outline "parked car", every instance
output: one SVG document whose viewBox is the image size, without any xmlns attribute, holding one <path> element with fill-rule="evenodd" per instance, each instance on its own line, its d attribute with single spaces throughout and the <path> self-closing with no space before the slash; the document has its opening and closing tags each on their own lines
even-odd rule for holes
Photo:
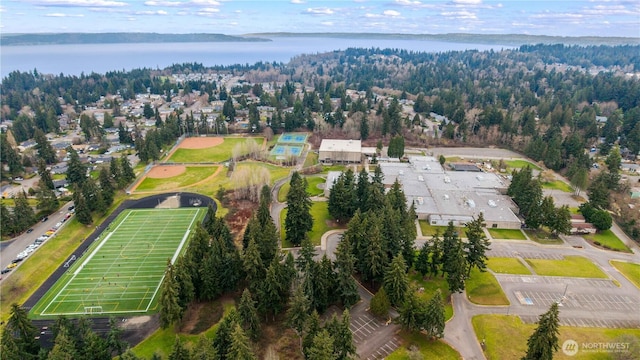
<svg viewBox="0 0 640 360">
<path fill-rule="evenodd" d="M 11 271 L 11 269 L 9 268 L 5 268 L 4 270 L 3 268 L 0 272 L 0 274 L 5 274 Z"/>
<path fill-rule="evenodd" d="M 33 228 L 29 228 L 26 232 L 26 233 L 30 233 L 33 232 L 34 229 Z"/>
<path fill-rule="evenodd" d="M 11 264 L 7 265 L 7 269 L 11 269 L 16 267 L 18 264 L 16 263 L 9 263 Z"/>
<path fill-rule="evenodd" d="M 43 217 L 42 220 L 42 222 L 46 222 L 48 219 L 48 217 Z"/>
</svg>

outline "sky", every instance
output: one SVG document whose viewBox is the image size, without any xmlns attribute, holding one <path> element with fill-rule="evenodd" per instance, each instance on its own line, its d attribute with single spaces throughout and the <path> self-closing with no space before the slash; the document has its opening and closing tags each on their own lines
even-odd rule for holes
<svg viewBox="0 0 640 360">
<path fill-rule="evenodd" d="M 358 32 L 424 34 L 460 33 L 495 34 L 519 34 L 565 36 L 607 36 L 640 37 L 640 0 L 540 0 L 536 1 L 502 0 L 349 0 L 334 1 L 288 0 L 245 1 L 239 0 L 145 0 L 136 1 L 116 0 L 0 0 L 0 33 L 86 32 L 217 33 L 235 35 L 269 32 Z"/>
</svg>

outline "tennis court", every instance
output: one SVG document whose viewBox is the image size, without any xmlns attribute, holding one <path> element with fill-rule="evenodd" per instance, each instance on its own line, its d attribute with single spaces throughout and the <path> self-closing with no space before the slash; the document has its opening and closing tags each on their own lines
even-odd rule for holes
<svg viewBox="0 0 640 360">
<path fill-rule="evenodd" d="M 272 156 L 278 157 L 291 156 L 297 157 L 301 155 L 303 149 L 303 145 L 284 145 L 276 144 L 269 154 Z"/>
<path fill-rule="evenodd" d="M 304 133 L 283 133 L 278 139 L 278 143 L 293 144 L 305 144 L 308 136 L 308 134 Z"/>
<path fill-rule="evenodd" d="M 174 262 L 185 247 L 190 234 L 205 215 L 207 208 L 177 208 L 173 209 L 132 209 L 123 211 L 92 245 L 84 255 L 73 261 L 68 270 L 32 309 L 32 316 L 88 315 L 145 313 L 157 309 L 157 300 L 168 258 Z"/>
</svg>

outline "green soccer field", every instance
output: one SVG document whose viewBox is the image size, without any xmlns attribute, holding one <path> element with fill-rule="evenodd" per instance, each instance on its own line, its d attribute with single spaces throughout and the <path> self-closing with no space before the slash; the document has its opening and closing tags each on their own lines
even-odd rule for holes
<svg viewBox="0 0 640 360">
<path fill-rule="evenodd" d="M 186 245 L 189 236 L 206 213 L 206 208 L 180 208 L 178 209 L 133 209 L 123 211 L 91 246 L 82 257 L 77 258 L 66 272 L 34 307 L 31 312 L 33 317 L 92 315 L 105 315 L 144 313 L 157 310 L 157 300 L 168 258 L 174 262 Z"/>
</svg>

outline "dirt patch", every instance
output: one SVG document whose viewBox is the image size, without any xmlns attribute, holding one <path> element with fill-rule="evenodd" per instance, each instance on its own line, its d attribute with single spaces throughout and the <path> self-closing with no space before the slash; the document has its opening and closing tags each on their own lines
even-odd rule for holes
<svg viewBox="0 0 640 360">
<path fill-rule="evenodd" d="M 221 319 L 223 314 L 223 307 L 221 301 L 217 301 L 213 302 L 194 302 L 189 305 L 180 324 L 179 333 L 198 334 L 207 330 Z"/>
<path fill-rule="evenodd" d="M 132 348 L 153 334 L 160 326 L 158 314 L 151 316 L 143 316 L 130 318 L 120 324 L 123 331 L 121 338 L 124 341 Z"/>
<path fill-rule="evenodd" d="M 147 177 L 157 179 L 174 177 L 180 175 L 186 171 L 186 166 L 179 165 L 171 166 L 163 165 L 159 165 L 154 167 L 148 172 Z"/>
<path fill-rule="evenodd" d="M 243 232 L 248 222 L 254 211 L 258 206 L 257 204 L 248 200 L 241 200 L 233 199 L 226 202 L 225 206 L 230 210 L 225 217 L 225 219 L 233 236 L 238 239 Z M 233 197 L 233 194 L 227 194 L 226 197 Z"/>
<path fill-rule="evenodd" d="M 185 139 L 180 143 L 179 148 L 190 149 L 200 149 L 218 146 L 224 142 L 224 138 L 220 137 L 192 137 Z"/>
</svg>

